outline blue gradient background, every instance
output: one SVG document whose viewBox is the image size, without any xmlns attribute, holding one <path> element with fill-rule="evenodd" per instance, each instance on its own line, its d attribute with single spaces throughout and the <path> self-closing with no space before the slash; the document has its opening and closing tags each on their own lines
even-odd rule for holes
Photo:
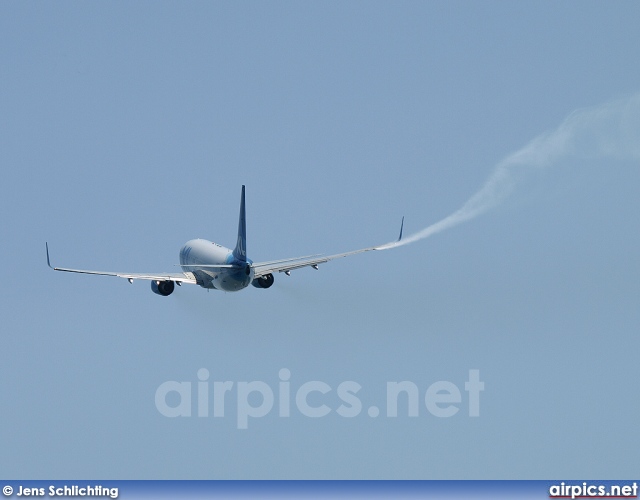
<svg viewBox="0 0 640 500">
<path fill-rule="evenodd" d="M 118 488 L 118 498 L 129 499 L 157 498 L 162 499 L 183 498 L 187 499 L 214 498 L 340 498 L 418 498 L 477 499 L 500 498 L 511 499 L 515 498 L 530 499 L 549 498 L 550 487 L 561 483 L 546 481 L 480 481 L 476 480 L 466 481 L 299 481 L 172 481 L 152 481 L 124 481 L 86 482 L 37 481 L 2 483 L 11 485 L 16 493 L 20 484 L 25 488 L 44 488 L 47 493 L 51 484 L 57 488 L 74 485 L 81 487 L 100 485 L 106 488 Z M 587 481 L 588 485 L 604 486 L 609 489 L 612 485 L 621 486 L 632 486 L 634 481 Z M 570 484 L 582 485 L 582 481 L 575 481 Z"/>
<path fill-rule="evenodd" d="M 407 234 L 442 219 L 474 194 L 497 162 L 580 107 L 594 105 L 640 90 L 640 5 L 636 2 L 238 2 L 25 3 L 0 3 L 0 190 L 2 286 L 0 352 L 0 473 L 7 478 L 198 479 L 517 479 L 633 476 L 638 470 L 640 276 L 638 227 L 640 172 L 636 161 L 572 159 L 548 168 L 491 213 L 425 241 L 387 252 L 374 252 L 278 277 L 272 289 L 223 294 L 183 285 L 168 299 L 151 294 L 149 283 L 51 272 L 46 266 L 44 242 L 48 240 L 55 265 L 132 272 L 176 271 L 180 246 L 195 236 L 234 246 L 241 184 L 247 185 L 248 255 L 256 262 L 321 252 L 340 252 L 393 240 L 403 214 Z M 328 383 L 335 391 L 311 403 L 339 406 L 335 388 L 346 379 L 362 384 L 363 413 L 357 417 L 279 418 L 275 410 L 238 431 L 233 403 L 224 418 L 164 418 L 154 407 L 155 388 L 167 380 L 195 382 L 198 369 L 208 368 L 211 381 L 263 381 L 276 389 L 280 368 L 290 369 L 292 390 L 313 379 Z M 419 417 L 368 418 L 369 405 L 384 407 L 386 381 L 410 380 L 424 393 L 431 383 L 445 379 L 463 389 L 469 369 L 478 369 L 485 384 L 479 418 L 469 419 L 465 391 L 458 415 L 447 419 L 433 418 L 421 402 Z"/>
</svg>

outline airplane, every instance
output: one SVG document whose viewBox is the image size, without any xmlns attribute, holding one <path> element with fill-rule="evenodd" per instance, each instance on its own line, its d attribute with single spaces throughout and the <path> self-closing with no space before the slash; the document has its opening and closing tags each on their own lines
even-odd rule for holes
<svg viewBox="0 0 640 500">
<path fill-rule="evenodd" d="M 180 266 L 184 272 L 178 273 L 134 273 L 108 272 L 55 267 L 51 265 L 48 246 L 46 241 L 47 266 L 56 271 L 121 277 L 126 279 L 131 283 L 137 279 L 150 281 L 152 292 L 162 296 L 168 296 L 173 293 L 176 285 L 180 286 L 184 283 L 198 285 L 206 289 L 233 292 L 247 288 L 250 284 L 259 289 L 269 289 L 274 283 L 274 273 L 284 273 L 289 277 L 292 270 L 308 267 L 318 270 L 319 265 L 335 259 L 375 250 L 390 248 L 394 244 L 386 244 L 328 256 L 314 255 L 255 263 L 247 257 L 246 234 L 245 189 L 244 184 L 242 187 L 237 242 L 233 250 L 222 246 L 217 243 L 202 239 L 194 239 L 187 242 L 181 249 L 179 255 Z M 403 217 L 397 243 L 402 239 L 404 221 Z"/>
</svg>

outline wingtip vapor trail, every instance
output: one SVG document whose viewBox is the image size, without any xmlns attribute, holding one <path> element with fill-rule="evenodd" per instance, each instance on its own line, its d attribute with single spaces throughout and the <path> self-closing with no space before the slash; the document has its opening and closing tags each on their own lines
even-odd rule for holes
<svg viewBox="0 0 640 500">
<path fill-rule="evenodd" d="M 518 182 L 514 172 L 525 169 L 540 169 L 550 167 L 564 157 L 575 156 L 584 158 L 611 157 L 621 159 L 640 158 L 640 92 L 629 97 L 612 101 L 596 106 L 579 109 L 569 114 L 561 124 L 554 130 L 541 134 L 519 150 L 509 155 L 496 165 L 482 187 L 457 210 L 439 221 L 405 238 L 376 247 L 376 250 L 384 250 L 406 245 L 421 240 L 475 218 L 502 203 L 514 190 Z"/>
</svg>

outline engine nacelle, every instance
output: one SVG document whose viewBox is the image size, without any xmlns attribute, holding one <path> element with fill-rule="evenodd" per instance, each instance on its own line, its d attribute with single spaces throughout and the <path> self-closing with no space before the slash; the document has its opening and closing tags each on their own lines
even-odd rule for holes
<svg viewBox="0 0 640 500">
<path fill-rule="evenodd" d="M 275 280 L 274 281 L 274 277 L 271 273 L 264 276 L 257 278 L 252 281 L 252 285 L 257 288 L 267 289 L 268 288 L 272 286 Z"/>
<path fill-rule="evenodd" d="M 170 280 L 161 281 L 155 280 L 151 280 L 151 288 L 153 292 L 159 295 L 164 296 L 169 296 L 173 292 L 175 287 L 175 283 Z"/>
</svg>

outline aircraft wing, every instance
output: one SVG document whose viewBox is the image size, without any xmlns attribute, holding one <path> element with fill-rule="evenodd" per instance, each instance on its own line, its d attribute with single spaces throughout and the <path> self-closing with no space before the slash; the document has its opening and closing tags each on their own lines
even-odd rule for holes
<svg viewBox="0 0 640 500">
<path fill-rule="evenodd" d="M 390 247 L 388 243 L 382 245 L 374 246 L 347 252 L 327 256 L 317 255 L 288 259 L 258 263 L 252 265 L 255 274 L 255 278 L 259 278 L 266 275 L 281 272 L 288 274 L 293 270 L 309 266 L 317 269 L 318 265 L 328 262 L 332 260 L 349 256 L 374 250 L 383 250 Z M 402 236 L 404 217 L 401 224 L 400 234 L 397 241 L 402 240 Z"/>
<path fill-rule="evenodd" d="M 130 282 L 135 279 L 150 280 L 169 281 L 168 280 L 180 283 L 185 283 L 196 284 L 195 276 L 191 273 L 136 273 L 112 272 L 74 269 L 68 268 L 53 267 L 50 263 L 48 244 L 46 244 L 47 256 L 47 262 L 48 266 L 56 271 L 60 271 L 86 274 L 114 276 L 128 279 Z"/>
<path fill-rule="evenodd" d="M 292 270 L 310 266 L 316 268 L 320 264 L 339 258 L 348 256 L 373 250 L 374 250 L 378 247 L 371 247 L 339 254 L 309 258 L 300 257 L 300 258 L 287 259 L 283 262 L 269 263 L 257 263 L 253 264 L 255 274 L 255 278 L 278 272 L 283 272 L 287 273 Z"/>
</svg>

